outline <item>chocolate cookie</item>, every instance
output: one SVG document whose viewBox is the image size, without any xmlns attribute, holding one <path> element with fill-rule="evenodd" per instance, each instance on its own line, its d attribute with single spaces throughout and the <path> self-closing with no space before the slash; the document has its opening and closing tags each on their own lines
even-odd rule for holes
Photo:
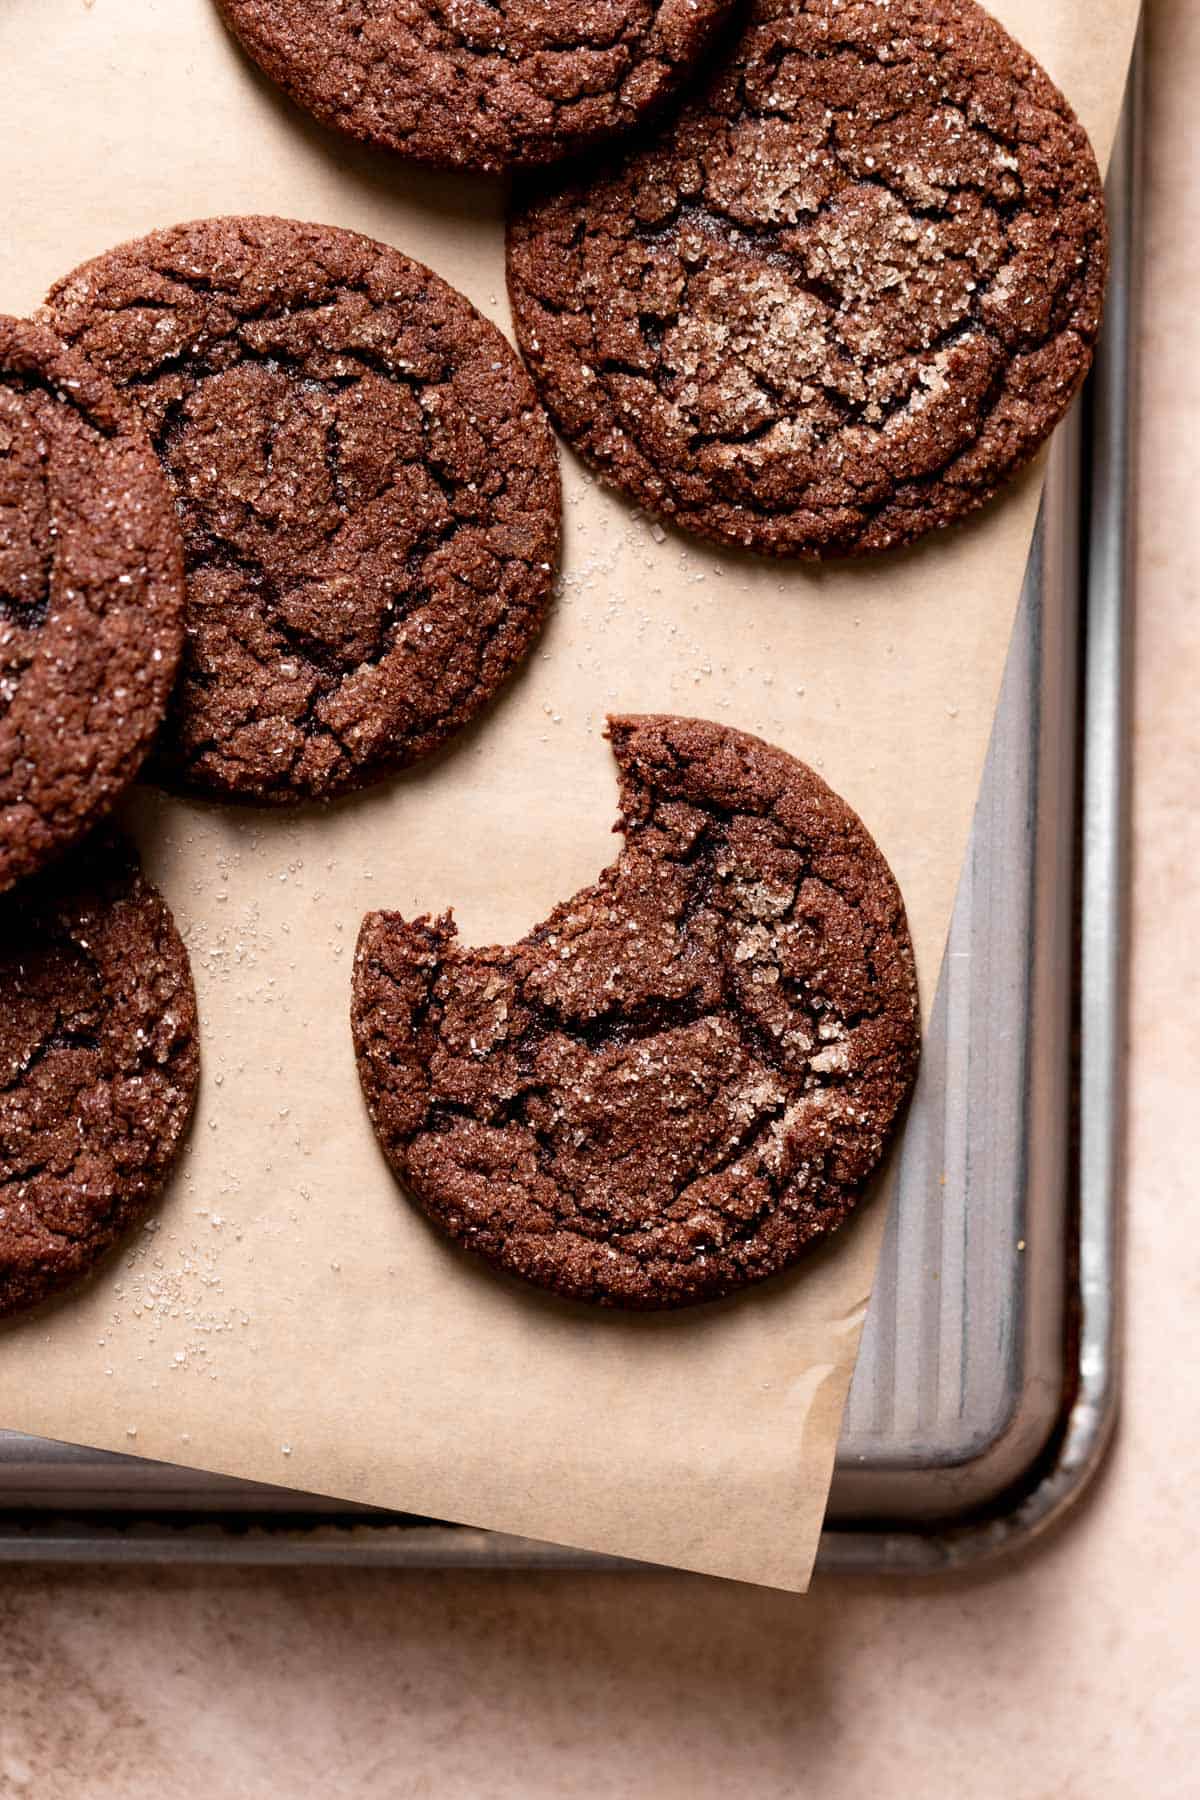
<svg viewBox="0 0 1200 1800">
<path fill-rule="evenodd" d="M 1063 413 L 1090 365 L 1102 308 L 1107 246 L 1101 178 L 1084 131 L 1043 70 L 972 0 L 754 0 L 747 28 L 671 125 L 596 176 L 556 191 L 528 190 L 510 220 L 507 270 L 520 344 L 547 403 L 568 440 L 630 497 L 705 536 L 772 554 L 821 557 L 881 551 L 958 520 L 993 494 L 1034 453 Z"/>
<path fill-rule="evenodd" d="M 555 442 L 524 371 L 502 335 L 441 279 L 393 249 L 348 231 L 266 218 L 232 218 L 178 226 L 109 252 L 56 285 L 48 301 L 49 318 L 137 400 L 173 484 L 186 538 L 188 647 L 158 766 L 167 782 L 212 794 L 280 802 L 347 791 L 430 753 L 484 705 L 530 645 L 544 615 L 558 553 L 560 505 Z"/>
<path fill-rule="evenodd" d="M 258 65 L 296 101 L 327 124 L 435 166 L 483 171 L 549 162 L 628 128 L 677 90 L 733 7 L 733 0 L 595 0 L 582 8 L 565 0 L 463 0 L 449 8 L 430 0 L 359 0 L 349 9 L 339 0 L 218 0 L 228 24 Z"/>
<path fill-rule="evenodd" d="M 455 1240 L 497 1266 L 568 1297 L 630 1308 L 663 1308 L 710 1299 L 775 1273 L 847 1218 L 878 1158 L 914 1074 L 919 1040 L 913 957 L 901 898 L 888 867 L 858 818 L 809 768 L 756 738 L 700 720 L 645 716 L 609 722 L 621 779 L 623 852 L 602 875 L 511 948 L 459 949 L 450 916 L 407 922 L 394 912 L 368 915 L 356 953 L 352 1017 L 358 1065 L 372 1119 L 388 1159 L 432 1219 Z"/>
<path fill-rule="evenodd" d="M 183 579 L 180 537 L 169 492 L 139 421 L 103 377 L 44 328 L 23 320 L 0 317 L 0 893 L 48 862 L 104 815 L 135 774 L 161 721 L 175 674 L 183 637 Z"/>
<path fill-rule="evenodd" d="M 187 955 L 163 899 L 143 877 L 130 847 L 103 835 L 18 893 L 0 900 L 0 1317 L 30 1306 L 87 1273 L 130 1224 L 145 1213 L 159 1191 L 179 1148 L 193 1105 L 198 1079 L 197 1014 Z"/>
</svg>

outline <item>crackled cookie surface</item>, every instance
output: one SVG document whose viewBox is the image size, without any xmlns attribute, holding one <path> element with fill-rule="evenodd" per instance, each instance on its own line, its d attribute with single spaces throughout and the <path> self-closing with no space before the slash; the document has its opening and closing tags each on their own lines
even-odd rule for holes
<svg viewBox="0 0 1200 1800">
<path fill-rule="evenodd" d="M 707 537 L 779 555 L 830 556 L 885 550 L 952 522 L 985 501 L 1036 450 L 1063 413 L 1090 365 L 1102 304 L 1108 247 L 1100 175 L 1085 133 L 1051 80 L 974 0 L 754 0 L 747 26 L 679 117 L 599 173 L 563 187 L 525 187 L 509 224 L 509 284 L 521 347 L 566 438 L 629 496 Z"/>
<path fill-rule="evenodd" d="M 45 309 L 55 326 L 136 400 L 173 485 L 184 530 L 188 580 L 186 657 L 156 767 L 168 782 L 219 795 L 278 801 L 324 796 L 362 785 L 435 749 L 483 706 L 527 649 L 543 618 L 557 560 L 560 508 L 554 440 L 526 375 L 502 335 L 438 277 L 392 248 L 343 230 L 264 218 L 230 218 L 180 226 L 110 251 L 56 285 Z"/>
<path fill-rule="evenodd" d="M 645 716 L 612 720 L 609 732 L 620 773 L 623 850 L 613 866 L 512 947 L 460 948 L 451 922 L 374 912 L 363 922 L 355 962 L 352 1029 L 370 1116 L 389 1161 L 430 1217 L 456 1241 L 502 1269 L 572 1298 L 631 1308 L 671 1307 L 716 1297 L 775 1273 L 847 1217 L 877 1161 L 912 1079 L 919 1050 L 915 974 L 903 903 L 888 867 L 858 818 L 809 768 L 756 738 L 700 720 Z"/>
<path fill-rule="evenodd" d="M 0 893 L 41 867 L 106 813 L 137 772 L 164 713 L 183 639 L 183 572 L 179 532 L 169 491 L 134 411 L 121 402 L 110 383 L 44 328 L 24 320 L 0 318 Z"/>
<path fill-rule="evenodd" d="M 684 81 L 734 4 L 731 0 L 457 0 L 449 7 L 427 0 L 273 0 L 218 0 L 226 20 L 251 56 L 294 100 L 331 126 L 434 165 L 485 171 L 550 161 L 628 128 L 654 109 Z"/>
<path fill-rule="evenodd" d="M 0 901 L 0 1317 L 28 1307 L 84 1275 L 154 1200 L 178 1151 L 193 1105 L 198 1078 L 197 1013 L 187 955 L 163 899 L 142 876 L 131 848 L 106 834 L 89 840 L 56 868 Z"/>
</svg>

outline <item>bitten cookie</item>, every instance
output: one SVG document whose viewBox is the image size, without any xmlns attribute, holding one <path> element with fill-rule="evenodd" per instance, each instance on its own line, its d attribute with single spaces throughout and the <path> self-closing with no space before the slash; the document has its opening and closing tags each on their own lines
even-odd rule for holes
<svg viewBox="0 0 1200 1800">
<path fill-rule="evenodd" d="M 329 126 L 436 166 L 484 171 L 549 162 L 625 130 L 647 115 L 686 79 L 732 8 L 734 0 L 593 0 L 581 6 L 565 0 L 462 0 L 450 8 L 425 0 L 359 0 L 349 9 L 338 0 L 217 0 L 228 24 L 253 59 L 289 96 Z"/>
<path fill-rule="evenodd" d="M 560 500 L 554 439 L 524 370 L 501 334 L 431 271 L 381 243 L 339 229 L 266 218 L 225 218 L 180 226 L 110 251 L 56 285 L 45 309 L 57 328 L 135 398 L 173 485 L 185 532 L 188 649 L 155 769 L 167 783 L 215 795 L 278 802 L 335 795 L 426 756 L 480 711 L 528 648 L 544 617 L 559 551 Z"/>
<path fill-rule="evenodd" d="M 180 535 L 169 491 L 135 412 L 120 401 L 110 383 L 42 326 L 0 316 L 0 893 L 46 864 L 107 812 L 138 770 L 164 714 L 183 640 L 183 574 Z"/>
<path fill-rule="evenodd" d="M 1108 251 L 1101 180 L 1086 133 L 1044 71 L 972 0 L 754 0 L 747 26 L 679 117 L 600 173 L 558 189 L 526 187 L 510 220 L 507 271 L 519 341 L 539 388 L 566 438 L 629 497 L 705 536 L 770 554 L 827 557 L 885 550 L 957 521 L 990 497 L 1036 450 L 1063 414 L 1090 365 L 1101 314 Z"/>
<path fill-rule="evenodd" d="M 143 877 L 130 847 L 106 834 L 90 840 L 54 869 L 0 902 L 0 1317 L 29 1307 L 88 1273 L 121 1234 L 148 1211 L 177 1155 L 194 1102 L 199 1068 L 196 1006 L 187 954 L 163 899 Z"/>
<path fill-rule="evenodd" d="M 643 716 L 609 722 L 621 783 L 622 854 L 600 877 L 512 947 L 461 949 L 450 917 L 410 921 L 383 911 L 365 918 L 355 958 L 352 1019 L 359 1070 L 372 1120 L 387 1158 L 427 1214 L 455 1241 L 497 1267 L 568 1297 L 625 1308 L 665 1308 L 714 1298 L 774 1274 L 846 1219 L 877 1162 L 913 1078 L 918 1052 L 917 994 L 912 951 L 901 897 L 885 861 L 858 818 L 809 768 L 756 738 L 700 720 Z"/>
</svg>

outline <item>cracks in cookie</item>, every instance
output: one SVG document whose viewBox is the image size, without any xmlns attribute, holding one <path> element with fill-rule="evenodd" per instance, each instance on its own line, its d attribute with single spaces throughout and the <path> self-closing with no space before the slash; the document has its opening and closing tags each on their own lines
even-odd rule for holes
<svg viewBox="0 0 1200 1800">
<path fill-rule="evenodd" d="M 81 1051 L 94 1054 L 100 1052 L 102 1040 L 94 1030 L 72 1029 L 63 1022 L 60 1015 L 58 1023 L 21 1059 L 11 1080 L 0 1085 L 0 1094 L 12 1092 L 26 1083 L 31 1075 L 51 1056 L 59 1052 Z"/>
<path fill-rule="evenodd" d="M 123 422 L 100 417 L 81 395 L 79 382 L 65 385 L 33 370 L 0 366 L 0 387 L 28 394 L 36 394 L 44 396 L 54 403 L 63 405 L 79 415 L 95 435 L 106 442 L 114 442 L 120 438 L 124 429 Z"/>
<path fill-rule="evenodd" d="M 701 1004 L 697 987 L 682 997 L 650 996 L 632 1005 L 614 999 L 612 1007 L 585 1019 L 562 1014 L 560 1009 L 530 993 L 526 985 L 517 984 L 518 1001 L 531 1017 L 530 1041 L 537 1047 L 551 1037 L 567 1040 L 594 1056 L 608 1050 L 623 1050 L 668 1032 L 683 1029 L 713 1016 L 714 1008 Z M 623 1003 L 626 1009 L 616 1016 Z"/>
<path fill-rule="evenodd" d="M 850 184 L 794 224 L 737 221 L 694 201 L 682 201 L 671 220 L 648 235 L 639 223 L 631 235 L 670 253 L 684 269 L 685 297 L 694 277 L 681 240 L 690 229 L 718 248 L 739 257 L 748 251 L 787 274 L 789 292 L 806 296 L 825 311 L 824 325 L 848 367 L 856 373 L 879 366 L 849 344 L 838 323 L 851 311 L 851 301 L 830 279 L 812 274 L 804 250 L 780 243 L 780 232 L 809 230 L 815 218 L 842 210 L 855 190 L 873 186 L 887 192 L 913 216 L 944 223 L 952 214 L 946 207 L 924 211 L 914 207 L 880 174 L 866 175 L 845 171 Z M 1000 346 L 982 311 L 997 275 L 973 283 L 963 314 L 935 336 L 902 353 L 898 360 L 916 362 L 904 393 L 882 403 L 871 396 L 857 401 L 816 370 L 805 374 L 806 385 L 823 395 L 846 423 L 881 430 L 881 419 L 873 414 L 883 405 L 889 418 L 906 409 L 920 383 L 921 370 L 944 348 L 973 332 Z M 594 365 L 599 373 L 630 373 L 650 382 L 655 362 L 662 374 L 677 382 L 682 375 L 667 362 L 663 348 L 668 328 L 659 318 L 652 338 L 646 338 L 655 354 L 648 369 L 597 354 Z M 777 404 L 778 414 L 755 429 L 757 436 L 795 411 L 795 401 L 774 381 L 768 369 L 755 362 L 747 365 L 748 378 Z M 744 442 L 735 429 L 697 433 L 696 443 Z M 688 316 L 686 297 L 670 321 Z M 641 311 L 639 322 L 653 316 Z"/>
<path fill-rule="evenodd" d="M 39 630 L 45 623 L 50 609 L 50 583 L 47 579 L 42 592 L 32 597 L 7 593 L 0 589 L 0 623 L 6 623 L 31 631 Z"/>
<path fill-rule="evenodd" d="M 351 510 L 342 472 L 342 447 L 339 421 L 336 416 L 326 421 L 323 446 L 325 463 L 335 503 L 344 519 Z"/>
</svg>

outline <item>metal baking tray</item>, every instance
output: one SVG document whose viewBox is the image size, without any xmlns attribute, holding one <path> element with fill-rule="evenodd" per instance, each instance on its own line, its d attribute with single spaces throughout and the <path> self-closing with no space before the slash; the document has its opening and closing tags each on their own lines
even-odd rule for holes
<svg viewBox="0 0 1200 1800">
<path fill-rule="evenodd" d="M 1118 1374 L 1121 943 L 1123 931 L 1125 609 L 1127 602 L 1131 326 L 1137 145 L 1137 65 L 1109 182 L 1113 273 L 1104 341 L 1087 396 L 1057 437 L 924 1057 L 921 1084 L 906 1124 L 898 1186 L 843 1428 L 818 1568 L 910 1572 L 960 1565 L 1020 1544 L 1045 1527 L 1079 1493 L 1102 1456 L 1115 1414 Z M 340 1562 L 419 1566 L 617 1567 L 613 1560 L 0 1431 L 0 1561 Z"/>
</svg>

